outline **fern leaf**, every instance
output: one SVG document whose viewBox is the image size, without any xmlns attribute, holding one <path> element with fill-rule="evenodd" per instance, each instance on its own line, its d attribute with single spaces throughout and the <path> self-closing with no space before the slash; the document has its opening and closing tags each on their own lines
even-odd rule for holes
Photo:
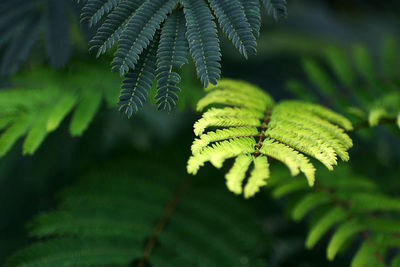
<svg viewBox="0 0 400 267">
<path fill-rule="evenodd" d="M 181 81 L 180 75 L 173 71 L 173 68 L 181 68 L 187 61 L 189 51 L 188 44 L 185 34 L 186 32 L 186 23 L 183 11 L 179 10 L 173 12 L 167 19 L 161 31 L 161 38 L 157 53 L 157 69 L 156 74 L 158 85 L 156 98 L 159 111 L 160 110 L 165 110 L 169 112 L 175 107 L 178 96 L 175 94 L 181 90 L 176 86 Z"/>
<path fill-rule="evenodd" d="M 91 27 L 98 23 L 102 17 L 110 13 L 116 6 L 122 2 L 122 0 L 89 0 L 82 9 L 81 18 L 81 22 L 84 23 L 88 23 L 90 28 Z"/>
<path fill-rule="evenodd" d="M 120 112 L 125 113 L 129 117 L 130 117 L 141 108 L 142 108 L 145 101 L 147 100 L 148 92 L 151 89 L 152 83 L 155 77 L 156 67 L 156 51 L 158 42 L 157 38 L 156 40 L 152 41 L 150 45 L 143 53 L 135 69 L 130 71 L 126 76 L 124 81 L 122 87 L 119 104 L 120 108 Z"/>
<path fill-rule="evenodd" d="M 308 235 L 306 241 L 306 247 L 309 249 L 313 248 L 315 245 L 326 232 L 334 225 L 344 220 L 346 215 L 341 208 L 335 208 L 330 211 L 329 211 L 320 218 L 313 226 Z"/>
<path fill-rule="evenodd" d="M 77 99 L 76 95 L 72 93 L 67 93 L 58 101 L 53 109 L 50 114 L 47 121 L 46 128 L 48 132 L 53 131 L 58 128 L 63 119 L 65 118 L 74 107 L 76 103 Z"/>
<path fill-rule="evenodd" d="M 44 140 L 48 134 L 47 128 L 46 127 L 48 119 L 53 109 L 54 108 L 50 107 L 42 110 L 38 112 L 36 120 L 31 124 L 33 124 L 26 136 L 23 146 L 23 154 L 26 155 L 33 155 L 38 148 Z"/>
<path fill-rule="evenodd" d="M 275 104 L 271 97 L 257 87 L 243 82 L 231 80 L 221 80 L 218 85 L 207 88 L 208 94 L 198 102 L 197 109 L 201 110 L 211 105 L 217 105 L 222 107 L 212 107 L 205 112 L 200 120 L 194 124 L 194 132 L 199 138 L 194 141 L 192 147 L 192 155 L 189 160 L 187 169 L 189 173 L 196 174 L 201 166 L 209 160 L 215 167 L 220 168 L 225 160 L 237 156 L 235 163 L 226 176 L 228 188 L 236 194 L 244 193 L 246 198 L 253 196 L 261 186 L 266 185 L 266 180 L 269 176 L 269 170 L 268 157 L 283 162 L 289 169 L 292 175 L 296 175 L 301 172 L 305 175 L 310 186 L 314 184 L 315 168 L 310 162 L 306 155 L 316 158 L 331 170 L 337 163 L 337 155 L 344 161 L 350 160 L 347 151 L 353 144 L 344 129 L 352 130 L 352 123 L 342 116 L 320 106 L 298 101 L 285 101 Z M 242 184 L 245 179 L 245 175 L 250 166 L 249 160 L 252 155 L 254 166 L 245 185 Z M 218 129 L 205 132 L 210 127 Z"/>
<path fill-rule="evenodd" d="M 97 57 L 98 57 L 112 47 L 113 44 L 118 41 L 122 32 L 125 28 L 128 22 L 133 18 L 136 13 L 136 10 L 143 4 L 145 0 L 140 0 L 138 1 L 123 1 L 117 5 L 113 11 L 107 17 L 105 21 L 99 28 L 95 35 L 89 43 L 91 47 L 90 46 L 90 50 L 97 50 Z"/>
<path fill-rule="evenodd" d="M 186 35 L 188 40 L 191 53 L 196 65 L 197 70 L 197 74 L 204 87 L 208 87 L 209 83 L 216 84 L 218 79 L 220 78 L 220 62 L 221 56 L 216 27 L 210 10 L 204 1 L 192 0 L 183 0 L 185 17 L 187 22 L 187 31 Z"/>
<path fill-rule="evenodd" d="M 0 157 L 4 156 L 11 148 L 18 139 L 24 135 L 25 135 L 35 118 L 35 114 L 29 113 L 27 113 L 23 115 L 25 116 L 21 116 L 17 119 L 1 134 L 0 139 Z"/>
<path fill-rule="evenodd" d="M 264 4 L 268 11 L 269 15 L 273 16 L 275 20 L 277 20 L 281 18 L 286 18 L 287 16 L 286 0 L 262 0 Z"/>
<path fill-rule="evenodd" d="M 70 132 L 72 136 L 81 136 L 88 127 L 100 107 L 102 99 L 102 94 L 94 90 L 85 90 L 82 94 L 82 99 L 80 100 L 72 117 L 70 125 Z"/>
<path fill-rule="evenodd" d="M 240 0 L 209 0 L 210 5 L 214 12 L 224 33 L 225 33 L 242 55 L 246 58 L 248 58 L 248 54 L 256 54 L 256 41 L 251 28 L 250 24 L 248 22 L 241 3 L 240 4 Z"/>
<path fill-rule="evenodd" d="M 339 251 L 342 246 L 353 236 L 362 230 L 362 228 L 358 223 L 353 220 L 341 224 L 336 230 L 331 239 L 328 245 L 327 252 L 327 257 L 329 260 L 333 260 Z"/>
<path fill-rule="evenodd" d="M 250 155 L 242 154 L 237 157 L 232 167 L 226 176 L 226 183 L 229 190 L 237 194 L 241 194 L 242 192 L 242 184 L 244 180 L 246 177 L 246 173 L 249 167 L 252 162 L 252 156 Z"/>
<path fill-rule="evenodd" d="M 242 4 L 243 10 L 247 18 L 248 23 L 249 23 L 252 30 L 252 32 L 255 37 L 259 37 L 260 33 L 261 22 L 260 5 L 260 1 L 258 0 L 239 0 Z"/>
<path fill-rule="evenodd" d="M 125 75 L 130 69 L 134 69 L 139 60 L 139 56 L 145 48 L 149 45 L 150 41 L 154 38 L 156 31 L 160 28 L 160 24 L 166 19 L 167 14 L 171 13 L 173 8 L 177 2 L 177 0 L 146 0 L 136 11 L 134 16 L 127 23 L 123 32 L 121 33 L 119 45 L 112 63 L 113 71 L 118 71 L 121 76 Z"/>
<path fill-rule="evenodd" d="M 253 160 L 254 164 L 254 168 L 251 173 L 248 181 L 244 189 L 244 197 L 247 198 L 254 196 L 258 191 L 259 193 L 260 188 L 268 184 L 266 180 L 269 178 L 270 175 L 269 170 L 269 166 L 267 157 L 263 156 L 259 156 L 261 157 L 258 157 Z"/>
</svg>

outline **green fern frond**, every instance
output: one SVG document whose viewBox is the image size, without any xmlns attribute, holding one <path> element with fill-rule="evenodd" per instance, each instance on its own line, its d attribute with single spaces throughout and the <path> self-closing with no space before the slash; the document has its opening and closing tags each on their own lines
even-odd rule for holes
<svg viewBox="0 0 400 267">
<path fill-rule="evenodd" d="M 20 138 L 26 136 L 23 145 L 23 154 L 28 155 L 34 154 L 49 133 L 57 129 L 67 116 L 72 113 L 69 131 L 72 136 L 80 136 L 89 126 L 104 99 L 109 103 L 114 103 L 116 97 L 115 84 L 119 84 L 119 79 L 98 64 L 81 62 L 73 65 L 75 72 L 59 73 L 47 68 L 38 68 L 34 71 L 27 72 L 14 77 L 15 81 L 26 86 L 25 87 L 9 88 L 0 91 L 0 157 L 5 155 Z"/>
<path fill-rule="evenodd" d="M 395 124 L 400 113 L 400 81 L 399 77 L 400 68 L 398 62 L 398 44 L 394 37 L 389 37 L 383 40 L 382 49 L 380 57 L 381 64 L 373 61 L 373 57 L 366 47 L 360 44 L 354 46 L 350 54 L 346 53 L 338 48 L 328 47 L 323 55 L 329 68 L 328 71 L 319 63 L 314 59 L 307 58 L 303 60 L 303 66 L 310 82 L 317 90 L 323 98 L 321 101 L 327 103 L 353 118 L 355 124 L 365 126 L 376 126 L 382 123 L 388 122 Z M 301 98 L 305 96 L 302 83 L 295 81 L 289 81 L 288 86 L 295 95 Z M 336 97 L 337 94 L 343 95 L 343 97 Z M 335 74 L 332 79 L 330 73 Z M 306 95 L 306 99 L 310 99 L 309 95 Z"/>
<path fill-rule="evenodd" d="M 91 0 L 86 2 L 82 12 L 82 20 L 92 26 L 100 23 L 102 17 L 108 15 L 98 29 L 96 34 L 90 42 L 91 50 L 95 50 L 99 56 L 112 48 L 115 43 L 119 44 L 112 63 L 112 71 L 117 71 L 123 76 L 136 71 L 146 53 L 143 52 L 152 40 L 156 39 L 155 34 L 157 30 L 161 30 L 161 40 L 157 47 L 156 78 L 158 85 L 157 99 L 158 109 L 170 111 L 175 107 L 178 98 L 180 75 L 174 70 L 181 68 L 186 62 L 190 52 L 196 67 L 198 77 L 205 88 L 211 84 L 215 85 L 221 76 L 221 54 L 217 29 L 216 19 L 219 23 L 220 27 L 244 57 L 256 53 L 256 39 L 259 35 L 261 23 L 260 0 L 245 1 L 241 0 L 230 1 L 226 0 L 147 0 L 132 1 L 112 0 Z M 270 14 L 276 18 L 286 16 L 286 1 L 282 0 L 263 0 Z M 134 91 L 141 91 L 141 88 L 130 88 Z M 126 115 L 132 115 L 129 111 Z"/>
<path fill-rule="evenodd" d="M 311 249 L 329 232 L 333 232 L 327 247 L 327 258 L 332 261 L 340 251 L 345 249 L 352 250 L 353 240 L 362 240 L 361 244 L 354 256 L 351 265 L 356 267 L 367 266 L 389 266 L 386 255 L 388 250 L 399 247 L 398 237 L 400 227 L 397 220 L 400 210 L 400 199 L 382 194 L 377 185 L 367 178 L 356 176 L 350 169 L 338 168 L 334 175 L 321 171 L 317 185 L 310 191 L 304 182 L 289 178 L 283 179 L 276 179 L 272 182 L 274 189 L 273 195 L 280 198 L 292 195 L 296 202 L 292 209 L 292 218 L 297 221 L 306 217 L 306 215 L 316 213 L 306 240 L 306 248 Z"/>
<path fill-rule="evenodd" d="M 354 144 L 345 131 L 352 130 L 352 123 L 342 116 L 321 106 L 299 101 L 285 101 L 275 104 L 271 97 L 256 86 L 242 82 L 231 80 L 221 80 L 218 86 L 212 86 L 207 89 L 208 94 L 198 102 L 198 110 L 202 110 L 210 105 L 222 105 L 222 107 L 208 109 L 194 125 L 194 133 L 200 137 L 194 140 L 192 147 L 192 155 L 189 159 L 187 169 L 189 173 L 196 174 L 200 167 L 209 160 L 216 168 L 221 168 L 224 161 L 229 158 L 236 158 L 234 165 L 226 175 L 227 185 L 230 190 L 239 195 L 244 191 L 245 198 L 253 196 L 262 186 L 266 185 L 269 176 L 268 157 L 282 162 L 289 168 L 292 175 L 304 173 L 311 187 L 314 183 L 315 169 L 305 154 L 315 158 L 321 162 L 331 171 L 337 163 L 337 155 L 344 161 L 349 161 L 349 156 L 347 150 Z M 254 166 L 246 183 L 244 186 L 247 171 L 253 162 Z M 210 127 L 218 128 L 214 131 L 204 132 Z"/>
<path fill-rule="evenodd" d="M 147 173 L 136 174 L 133 180 L 130 173 L 137 172 L 138 166 L 143 167 L 143 161 L 135 159 L 136 164 L 123 164 L 132 161 L 131 157 L 115 163 L 109 163 L 88 173 L 76 184 L 59 193 L 60 202 L 57 209 L 37 216 L 29 225 L 30 236 L 36 239 L 34 243 L 15 253 L 4 266 L 19 266 L 161 266 L 251 266 L 260 267 L 266 264 L 259 251 L 264 250 L 266 236 L 259 222 L 259 217 L 250 204 L 242 201 L 227 193 L 221 184 L 211 187 L 199 181 L 182 180 L 182 176 L 172 172 L 162 164 L 159 170 L 147 166 Z M 238 220 L 244 216 L 247 220 Z M 204 176 L 201 181 L 208 178 Z"/>
</svg>

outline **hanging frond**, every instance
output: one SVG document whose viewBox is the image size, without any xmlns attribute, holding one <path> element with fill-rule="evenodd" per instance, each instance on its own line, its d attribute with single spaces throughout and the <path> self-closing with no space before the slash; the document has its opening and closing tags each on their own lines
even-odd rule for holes
<svg viewBox="0 0 400 267">
<path fill-rule="evenodd" d="M 208 161 L 220 169 L 226 159 L 236 158 L 234 165 L 226 176 L 228 189 L 237 194 L 243 193 L 246 198 L 253 196 L 261 186 L 266 184 L 269 177 L 268 157 L 283 162 L 290 170 L 292 175 L 303 173 L 306 177 L 310 186 L 314 184 L 314 179 L 315 170 L 306 155 L 316 158 L 330 170 L 337 164 L 337 156 L 344 161 L 349 161 L 348 149 L 352 147 L 352 141 L 344 130 L 352 130 L 352 123 L 342 116 L 321 106 L 299 101 L 285 101 L 275 104 L 271 97 L 256 86 L 243 82 L 225 79 L 220 81 L 218 86 L 207 88 L 208 94 L 198 102 L 198 110 L 202 110 L 210 105 L 220 105 L 228 107 L 209 108 L 194 125 L 195 134 L 199 137 L 193 142 L 192 149 L 193 154 L 188 161 L 187 169 L 189 173 L 196 174 L 201 166 Z M 245 177 L 252 162 L 254 166 L 246 183 Z M 217 130 L 205 132 L 208 128 L 217 128 Z"/>
<path fill-rule="evenodd" d="M 145 162 L 153 162 L 154 158 L 145 160 L 136 159 L 133 167 L 131 157 L 113 163 L 103 164 L 87 174 L 76 184 L 62 191 L 59 195 L 60 202 L 56 210 L 39 215 L 29 225 L 30 236 L 39 240 L 14 254 L 4 266 L 97 266 L 201 266 L 205 267 L 234 266 L 251 266 L 258 267 L 265 266 L 266 262 L 261 257 L 267 246 L 268 235 L 262 230 L 260 218 L 251 205 L 236 198 L 226 192 L 220 183 L 210 188 L 209 183 L 216 184 L 209 178 L 207 183 L 185 179 L 161 164 L 156 168 Z M 146 173 L 137 172 L 145 166 Z M 201 181 L 208 178 L 204 176 Z"/>
<path fill-rule="evenodd" d="M 329 69 L 328 71 L 319 63 L 316 60 L 307 58 L 303 62 L 304 71 L 307 75 L 310 82 L 316 89 L 322 98 L 320 101 L 325 102 L 351 117 L 356 125 L 371 126 L 376 126 L 382 123 L 397 123 L 400 113 L 400 67 L 397 60 L 399 55 L 398 43 L 394 37 L 387 37 L 382 44 L 381 59 L 381 64 L 373 61 L 372 56 L 366 47 L 360 44 L 355 45 L 350 57 L 346 53 L 339 49 L 331 47 L 326 49 L 324 56 Z M 297 97 L 302 98 L 309 95 L 300 82 L 290 81 L 287 86 Z M 334 73 L 334 80 L 331 76 L 330 73 Z M 338 93 L 344 97 L 336 97 Z M 352 58 L 353 63 L 347 58 Z"/>
<path fill-rule="evenodd" d="M 375 266 L 396 266 L 396 260 L 390 263 L 394 257 L 388 255 L 390 249 L 397 249 L 397 255 L 400 244 L 400 225 L 398 221 L 400 210 L 400 199 L 386 195 L 379 191 L 379 187 L 369 179 L 356 175 L 349 168 L 338 168 L 333 175 L 321 170 L 317 184 L 311 191 L 304 181 L 292 179 L 283 175 L 276 179 L 271 179 L 272 194 L 277 198 L 289 197 L 296 201 L 291 211 L 293 219 L 297 221 L 304 219 L 309 214 L 315 214 L 312 224 L 304 245 L 311 250 L 328 232 L 333 233 L 327 246 L 326 255 L 329 260 L 334 260 L 340 252 L 347 250 L 352 251 L 354 247 L 359 246 L 350 266 L 354 267 Z"/>
<path fill-rule="evenodd" d="M 158 108 L 170 112 L 176 104 L 178 99 L 177 94 L 180 90 L 177 86 L 181 79 L 178 73 L 174 72 L 174 68 L 180 68 L 189 61 L 187 59 L 189 51 L 188 44 L 185 34 L 186 34 L 186 21 L 182 10 L 176 10 L 167 19 L 161 33 L 162 35 L 157 53 L 157 79 L 158 83 L 156 96 Z"/>
<path fill-rule="evenodd" d="M 48 59 L 52 66 L 59 67 L 66 64 L 70 56 L 71 43 L 70 40 L 70 18 L 75 18 L 77 14 L 75 14 L 77 7 L 75 1 L 65 0 L 32 0 L 28 1 L 20 0 L 2 0 L 0 4 L 0 48 L 1 53 L 0 70 L 0 76 L 6 76 L 15 73 L 24 62 L 35 45 L 38 41 L 42 31 L 45 32 L 45 45 Z"/>
<path fill-rule="evenodd" d="M 269 15 L 273 16 L 275 19 L 276 20 L 277 20 L 281 18 L 286 18 L 287 16 L 286 0 L 262 0 L 264 4 L 268 11 Z"/>
<path fill-rule="evenodd" d="M 256 53 L 256 39 L 259 35 L 261 23 L 260 0 L 236 0 L 232 1 L 224 0 L 143 0 L 133 1 L 111 0 L 91 0 L 85 2 L 82 12 L 82 21 L 88 23 L 91 27 L 97 24 L 101 24 L 96 34 L 90 42 L 91 50 L 95 50 L 99 56 L 112 48 L 114 44 L 118 44 L 112 65 L 113 70 L 119 72 L 121 76 L 137 71 L 138 65 L 142 63 L 141 58 L 145 49 L 154 38 L 155 32 L 161 29 L 161 39 L 157 51 L 156 74 L 155 78 L 158 83 L 158 93 L 156 97 L 159 109 L 169 111 L 173 110 L 178 99 L 180 77 L 174 68 L 179 69 L 186 63 L 190 52 L 196 66 L 198 78 L 205 87 L 211 84 L 215 85 L 221 76 L 221 55 L 217 27 L 215 20 L 219 22 L 220 27 L 244 57 Z M 286 2 L 282 0 L 264 1 L 270 14 L 276 18 L 286 16 Z M 134 91 L 141 91 L 142 88 L 130 88 Z M 132 112 L 125 112 L 129 117 Z M 125 105 L 120 108 L 125 111 Z M 104 22 L 100 23 L 104 17 Z"/>
<path fill-rule="evenodd" d="M 15 84 L 24 84 L 25 86 L 14 87 L 0 91 L 0 157 L 4 156 L 20 138 L 26 136 L 23 145 L 23 154 L 34 154 L 49 133 L 57 129 L 65 118 L 72 113 L 69 129 L 72 136 L 80 136 L 86 130 L 96 114 L 104 98 L 111 107 L 117 98 L 116 84 L 121 81 L 99 64 L 79 62 L 81 63 L 74 65 L 75 72 L 59 72 L 46 68 L 40 68 L 15 76 Z"/>
</svg>

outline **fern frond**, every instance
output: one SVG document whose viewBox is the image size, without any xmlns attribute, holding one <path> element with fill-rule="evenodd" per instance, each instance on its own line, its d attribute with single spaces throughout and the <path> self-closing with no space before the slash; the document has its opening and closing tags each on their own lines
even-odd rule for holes
<svg viewBox="0 0 400 267">
<path fill-rule="evenodd" d="M 386 254 L 389 249 L 399 247 L 398 236 L 400 229 L 397 219 L 400 211 L 400 199 L 382 194 L 377 185 L 367 178 L 356 176 L 350 169 L 338 168 L 334 176 L 322 171 L 318 181 L 318 185 L 311 191 L 307 189 L 306 185 L 292 179 L 277 179 L 272 183 L 276 192 L 283 192 L 274 195 L 279 198 L 292 195 L 296 202 L 292 210 L 292 215 L 295 220 L 300 220 L 308 214 L 317 214 L 313 221 L 305 244 L 307 248 L 311 249 L 329 232 L 333 232 L 327 247 L 327 258 L 332 261 L 340 250 L 352 250 L 354 239 L 363 241 L 354 256 L 351 265 L 358 267 L 369 265 L 378 266 L 389 266 Z"/>
<path fill-rule="evenodd" d="M 26 136 L 23 145 L 23 154 L 33 155 L 49 133 L 57 129 L 67 116 L 72 113 L 72 118 L 69 127 L 70 135 L 75 136 L 82 135 L 94 118 L 103 100 L 112 95 L 112 102 L 115 102 L 115 92 L 106 92 L 115 90 L 115 84 L 119 84 L 119 79 L 115 79 L 112 75 L 99 64 L 81 62 L 73 65 L 75 72 L 67 72 L 60 74 L 51 69 L 41 68 L 13 77 L 20 83 L 26 86 L 21 88 L 7 88 L 0 91 L 0 156 L 4 156 L 8 152 L 18 139 Z"/>
<path fill-rule="evenodd" d="M 380 58 L 381 64 L 381 69 L 376 68 L 379 64 L 374 62 L 372 54 L 365 46 L 360 44 L 355 45 L 350 55 L 337 48 L 331 47 L 326 48 L 323 54 L 329 69 L 325 70 L 323 65 L 312 59 L 307 59 L 303 60 L 303 66 L 308 78 L 323 98 L 319 101 L 326 102 L 353 118 L 355 124 L 363 126 L 375 126 L 386 122 L 395 123 L 400 112 L 400 105 L 399 74 L 399 66 L 397 61 L 398 51 L 398 47 L 395 38 L 388 36 L 383 42 Z M 302 97 L 303 90 L 295 90 L 302 87 L 302 84 L 292 80 L 289 84 L 293 91 L 297 96 Z M 343 95 L 345 97 L 336 97 L 337 94 Z M 328 73 L 330 72 L 334 74 L 333 78 Z"/>
<path fill-rule="evenodd" d="M 182 175 L 173 172 L 161 163 L 159 170 L 147 168 L 146 174 L 136 174 L 133 180 L 130 173 L 137 171 L 146 161 L 136 160 L 134 166 L 122 162 L 132 162 L 130 157 L 116 163 L 106 163 L 89 172 L 74 185 L 61 192 L 59 196 L 60 202 L 57 209 L 37 216 L 29 225 L 30 236 L 36 239 L 34 243 L 14 254 L 4 266 L 107 266 L 144 266 L 148 263 L 152 266 L 242 266 L 244 258 L 249 266 L 261 267 L 267 264 L 253 248 L 263 249 L 266 235 L 258 221 L 259 217 L 250 204 L 242 201 L 227 193 L 222 186 L 209 186 L 209 182 L 213 183 L 213 179 L 204 176 L 201 180 L 208 179 L 207 186 L 202 182 L 182 179 Z"/>
<path fill-rule="evenodd" d="M 287 11 L 286 4 L 287 6 L 286 0 L 262 0 L 264 4 L 268 11 L 269 15 L 273 16 L 275 20 L 277 20 L 281 18 L 286 18 L 287 16 Z"/>
<path fill-rule="evenodd" d="M 161 110 L 165 110 L 169 112 L 175 107 L 178 96 L 175 94 L 181 90 L 176 86 L 181 81 L 180 75 L 173 71 L 174 68 L 180 68 L 189 61 L 187 60 L 189 51 L 188 44 L 185 34 L 186 32 L 186 21 L 182 10 L 175 10 L 167 19 L 161 31 L 161 38 L 157 53 L 157 77 L 158 85 L 156 98 L 158 107 Z"/>
<path fill-rule="evenodd" d="M 126 27 L 128 22 L 133 18 L 136 13 L 136 10 L 143 4 L 145 0 L 138 1 L 123 1 L 117 5 L 111 13 L 107 17 L 105 21 L 99 28 L 96 34 L 89 43 L 90 47 L 90 50 L 97 50 L 97 57 L 98 57 L 112 47 L 113 44 L 119 40 L 121 34 Z"/>
<path fill-rule="evenodd" d="M 219 22 L 220 26 L 223 31 L 233 43 L 235 46 L 244 57 L 248 59 L 248 54 L 256 54 L 256 40 L 253 34 L 252 29 L 249 23 L 245 14 L 240 0 L 209 0 L 210 5 L 214 12 Z"/>
<path fill-rule="evenodd" d="M 139 59 L 139 56 L 142 52 L 149 44 L 154 37 L 156 30 L 160 28 L 160 24 L 164 21 L 169 13 L 171 13 L 173 8 L 177 2 L 177 0 L 146 0 L 136 11 L 134 16 L 128 21 L 124 30 L 121 34 L 118 48 L 115 54 L 115 57 L 112 63 L 113 71 L 118 71 L 121 76 L 126 74 L 130 69 L 134 69 Z"/>
<path fill-rule="evenodd" d="M 140 109 L 142 108 L 144 103 L 147 99 L 148 93 L 152 86 L 152 82 L 155 78 L 156 66 L 156 51 L 158 44 L 158 39 L 154 39 L 146 50 L 144 52 L 135 68 L 128 73 L 125 77 L 122 87 L 119 104 L 120 108 L 119 107 L 120 112 L 125 113 L 129 118 Z"/>
<path fill-rule="evenodd" d="M 99 22 L 102 17 L 108 14 L 119 4 L 124 0 L 88 0 L 85 5 L 82 9 L 81 18 L 81 22 L 84 23 L 88 23 L 90 28 L 91 27 Z"/>
<path fill-rule="evenodd" d="M 187 22 L 187 31 L 186 35 L 188 40 L 191 53 L 196 65 L 197 70 L 197 74 L 203 85 L 207 87 L 209 83 L 216 84 L 218 79 L 220 78 L 220 62 L 221 56 L 218 37 L 217 36 L 217 30 L 210 10 L 204 1 L 188 0 L 183 0 L 185 17 Z"/>
<path fill-rule="evenodd" d="M 243 8 L 243 10 L 247 18 L 248 23 L 249 23 L 252 30 L 253 34 L 255 37 L 259 37 L 260 33 L 261 22 L 260 5 L 260 1 L 258 0 L 239 0 L 242 4 Z"/>
<path fill-rule="evenodd" d="M 221 80 L 218 86 L 212 86 L 207 89 L 208 94 L 198 102 L 198 109 L 201 110 L 210 105 L 224 105 L 221 107 L 208 109 L 194 125 L 194 131 L 199 138 L 194 141 L 192 147 L 192 155 L 188 162 L 188 173 L 196 174 L 198 170 L 205 162 L 210 161 L 215 167 L 220 168 L 225 160 L 229 158 L 237 157 L 233 166 L 226 176 L 228 189 L 240 195 L 244 186 L 244 194 L 246 198 L 253 196 L 266 181 L 269 176 L 269 170 L 268 157 L 282 162 L 289 168 L 292 175 L 304 173 L 311 187 L 314 183 L 315 169 L 305 154 L 315 158 L 321 162 L 331 171 L 337 163 L 337 155 L 344 161 L 349 160 L 348 149 L 352 147 L 352 142 L 344 130 L 352 130 L 352 123 L 342 116 L 318 105 L 297 101 L 284 101 L 275 105 L 271 97 L 257 87 L 246 83 L 232 80 Z M 252 161 L 254 165 L 246 185 L 242 185 Z M 212 127 L 218 129 L 204 133 L 206 129 Z"/>
</svg>

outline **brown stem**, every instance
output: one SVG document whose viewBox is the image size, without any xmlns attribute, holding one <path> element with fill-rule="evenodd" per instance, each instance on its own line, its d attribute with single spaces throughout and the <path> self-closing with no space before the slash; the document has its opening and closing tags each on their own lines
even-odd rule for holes
<svg viewBox="0 0 400 267">
<path fill-rule="evenodd" d="M 262 126 L 261 125 L 260 133 L 258 141 L 256 145 L 256 152 L 253 154 L 256 156 L 260 154 L 259 149 L 260 149 L 262 145 L 262 141 L 264 140 L 265 136 L 264 134 L 266 129 L 269 122 L 272 111 L 272 110 L 273 109 L 269 108 L 265 111 L 265 115 Z"/>
<path fill-rule="evenodd" d="M 190 188 L 190 183 L 184 183 L 180 188 L 168 204 L 164 210 L 163 214 L 160 219 L 157 223 L 150 237 L 147 242 L 144 250 L 143 255 L 138 264 L 138 267 L 145 267 L 145 265 L 153 250 L 156 244 L 158 238 L 164 228 L 177 204 L 178 204 L 180 199 L 185 192 Z"/>
</svg>

